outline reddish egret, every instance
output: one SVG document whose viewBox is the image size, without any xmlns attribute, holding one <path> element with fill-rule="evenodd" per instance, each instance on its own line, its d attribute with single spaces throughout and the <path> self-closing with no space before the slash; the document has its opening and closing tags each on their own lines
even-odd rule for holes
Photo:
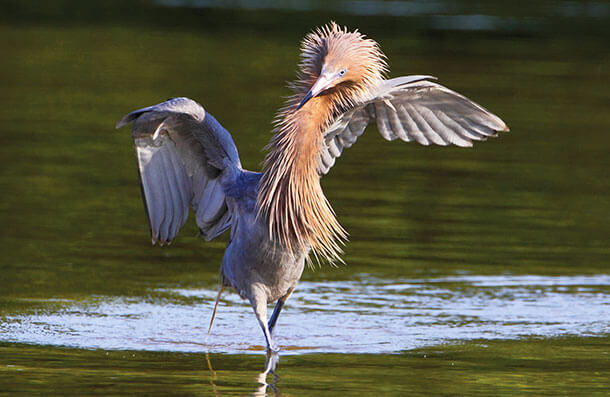
<svg viewBox="0 0 610 397">
<path fill-rule="evenodd" d="M 291 86 L 294 94 L 277 114 L 274 134 L 268 146 L 262 173 L 242 169 L 236 147 L 230 134 L 199 104 L 189 98 L 176 98 L 129 113 L 118 122 L 117 129 L 133 121 L 132 131 L 138 162 L 141 186 L 153 243 L 170 243 L 187 219 L 189 206 L 193 208 L 200 231 L 208 241 L 230 228 L 230 236 L 220 271 L 221 287 L 232 287 L 251 304 L 264 335 L 268 351 L 277 351 L 272 336 L 280 311 L 301 277 L 306 259 L 311 255 L 332 262 L 341 261 L 341 246 L 346 236 L 321 188 L 320 178 L 327 173 L 345 148 L 349 148 L 371 123 L 375 123 L 380 134 L 387 140 L 415 141 L 421 144 L 472 146 L 472 141 L 481 141 L 509 129 L 502 120 L 467 98 L 434 82 L 431 76 L 419 75 L 385 79 L 387 64 L 378 44 L 357 31 L 351 32 L 333 23 L 313 31 L 304 39 L 297 78 Z M 275 309 L 267 322 L 267 304 L 276 302 Z"/>
</svg>

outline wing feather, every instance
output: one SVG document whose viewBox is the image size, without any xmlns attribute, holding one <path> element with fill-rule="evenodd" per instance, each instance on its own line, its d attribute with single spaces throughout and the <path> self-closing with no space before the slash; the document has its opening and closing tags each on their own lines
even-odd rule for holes
<svg viewBox="0 0 610 397">
<path fill-rule="evenodd" d="M 405 107 L 413 120 L 417 127 L 417 131 L 424 135 L 428 140 L 435 144 L 439 145 L 444 146 L 448 144 L 428 123 L 421 113 L 419 109 L 410 103 L 406 103 Z"/>
<path fill-rule="evenodd" d="M 379 131 L 383 138 L 389 141 L 396 139 L 396 135 L 392 131 L 390 123 L 388 119 L 388 112 L 387 105 L 382 101 L 378 101 L 373 103 L 375 112 L 375 117 Z"/>
<path fill-rule="evenodd" d="M 337 135 L 329 141 L 328 146 L 330 152 L 333 157 L 339 157 L 341 154 L 343 146 L 338 140 L 338 139 Z"/>
<path fill-rule="evenodd" d="M 453 119 L 449 117 L 444 113 L 439 113 L 437 116 L 442 123 L 449 129 L 454 132 L 460 135 L 467 140 L 478 140 L 483 141 L 487 139 L 487 136 L 479 133 L 474 130 L 465 128 L 459 123 Z M 469 144 L 472 145 L 472 143 Z"/>
<path fill-rule="evenodd" d="M 172 158 L 177 156 L 175 151 L 172 151 L 166 148 L 165 156 L 163 156 L 164 166 L 163 168 L 166 176 L 166 186 L 170 193 L 169 195 L 166 195 L 166 206 L 168 206 L 168 214 L 166 218 L 168 222 L 168 227 L 167 242 L 173 240 L 182 224 L 183 212 L 188 211 L 188 204 L 181 199 L 179 183 L 181 179 L 180 175 L 183 171 L 175 168 Z"/>
<path fill-rule="evenodd" d="M 396 134 L 397 137 L 406 142 L 412 141 L 414 139 L 410 137 L 405 129 L 396 109 L 388 112 L 388 119 L 390 123 L 392 131 Z"/>
<path fill-rule="evenodd" d="M 192 194 L 191 184 L 183 164 L 180 160 L 178 156 L 171 156 L 172 169 L 174 170 L 176 189 L 178 196 L 177 200 L 178 204 L 177 206 L 180 210 L 178 219 L 179 223 L 174 235 L 176 234 L 181 225 L 185 223 L 188 217 L 188 207 L 190 198 Z"/>
<path fill-rule="evenodd" d="M 152 161 L 153 156 L 157 156 L 160 148 L 147 144 L 141 140 L 136 140 L 136 150 L 138 161 L 140 179 L 143 196 L 147 199 L 144 200 L 153 242 L 159 240 L 159 231 L 164 218 L 164 208 L 162 195 L 162 191 L 159 187 L 159 183 L 152 183 L 153 180 L 157 180 L 159 172 L 156 161 Z"/>
<path fill-rule="evenodd" d="M 509 130 L 505 123 L 497 116 L 462 95 L 429 80 L 434 78 L 429 75 L 406 76 L 384 81 L 360 104 L 338 116 L 334 123 L 324 132 L 326 145 L 320 151 L 319 173 L 326 174 L 343 151 L 353 145 L 369 124 L 374 120 L 380 135 L 385 139 L 390 141 L 399 138 L 405 142 L 415 141 L 423 145 L 433 144 L 446 146 L 451 144 L 462 147 L 471 147 L 473 141 L 483 141 L 492 136 L 497 136 L 498 132 Z"/>
<path fill-rule="evenodd" d="M 160 228 L 160 241 L 162 244 L 168 242 L 170 239 L 170 231 L 174 216 L 172 195 L 171 180 L 171 176 L 168 171 L 167 167 L 168 147 L 164 145 L 160 151 L 159 162 L 157 165 L 160 177 L 159 178 L 159 187 L 162 191 L 161 196 L 163 203 L 164 214 L 163 221 Z"/>
<path fill-rule="evenodd" d="M 235 167 L 240 169 L 239 157 L 231 136 L 222 126 L 197 103 L 187 98 L 173 98 L 163 103 L 131 112 L 120 120 L 117 128 L 133 121 L 132 133 L 135 145 L 143 197 L 150 226 L 152 241 L 162 244 L 171 242 L 187 220 L 190 206 L 194 209 L 198 226 L 206 239 L 212 239 L 231 226 L 231 215 L 226 204 L 222 178 L 227 167 Z"/>
<path fill-rule="evenodd" d="M 399 109 L 401 113 L 401 121 L 403 121 L 403 125 L 408 133 L 408 136 L 413 138 L 419 143 L 426 146 L 430 144 L 430 142 L 423 132 L 421 132 L 413 117 L 409 112 L 407 108 L 408 104 L 401 104 Z"/>
</svg>

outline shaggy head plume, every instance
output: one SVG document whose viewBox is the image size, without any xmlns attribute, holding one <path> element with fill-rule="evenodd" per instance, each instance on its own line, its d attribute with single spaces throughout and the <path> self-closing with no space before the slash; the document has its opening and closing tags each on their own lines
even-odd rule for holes
<svg viewBox="0 0 610 397">
<path fill-rule="evenodd" d="M 367 38 L 356 30 L 350 33 L 346 27 L 342 28 L 333 21 L 327 25 L 307 35 L 301 44 L 301 60 L 297 74 L 297 80 L 289 85 L 296 95 L 290 99 L 299 101 L 319 77 L 323 67 L 339 69 L 345 67 L 347 71 L 344 81 L 337 86 L 334 99 L 337 105 L 348 108 L 366 98 L 369 88 L 378 85 L 388 70 L 386 58 L 375 41 Z M 289 99 L 287 108 L 292 103 Z"/>
<path fill-rule="evenodd" d="M 274 135 L 268 147 L 258 196 L 259 214 L 266 217 L 271 238 L 283 245 L 296 251 L 311 248 L 316 258 L 323 258 L 332 263 L 340 261 L 341 245 L 347 238 L 347 234 L 338 222 L 332 209 L 322 191 L 318 167 L 321 150 L 325 144 L 324 133 L 340 112 L 344 111 L 367 99 L 372 88 L 378 85 L 387 69 L 385 58 L 377 43 L 356 31 L 350 32 L 332 22 L 306 36 L 301 45 L 301 59 L 296 81 L 289 85 L 295 94 L 287 100 L 286 106 L 279 111 L 275 121 Z M 342 70 L 341 77 L 329 87 L 300 107 L 300 103 L 325 70 Z"/>
</svg>

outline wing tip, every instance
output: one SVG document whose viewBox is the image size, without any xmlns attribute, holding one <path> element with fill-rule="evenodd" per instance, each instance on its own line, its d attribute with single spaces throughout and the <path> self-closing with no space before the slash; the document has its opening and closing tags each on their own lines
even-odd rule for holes
<svg viewBox="0 0 610 397">
<path fill-rule="evenodd" d="M 165 240 L 160 239 L 156 238 L 153 236 L 151 236 L 151 243 L 153 246 L 158 244 L 158 245 L 162 247 L 166 245 L 168 246 L 172 244 L 173 240 L 173 238 L 169 238 Z"/>
<path fill-rule="evenodd" d="M 115 129 L 119 129 L 123 127 L 124 126 L 130 122 L 124 119 L 128 118 L 127 117 L 127 116 L 119 120 L 115 126 Z"/>
<path fill-rule="evenodd" d="M 489 136 L 493 137 L 498 137 L 500 133 L 506 132 L 510 132 L 510 128 L 504 122 L 500 120 L 500 121 L 499 125 L 491 129 L 494 131 L 494 134 Z"/>
<path fill-rule="evenodd" d="M 142 112 L 138 111 L 134 111 L 126 115 L 119 120 L 115 126 L 115 129 L 119 129 L 135 120 L 140 114 Z"/>
<path fill-rule="evenodd" d="M 487 112 L 489 113 L 491 120 L 496 124 L 493 126 L 489 126 L 496 132 L 506 132 L 510 131 L 510 129 L 506 123 L 498 116 L 488 111 Z"/>
</svg>

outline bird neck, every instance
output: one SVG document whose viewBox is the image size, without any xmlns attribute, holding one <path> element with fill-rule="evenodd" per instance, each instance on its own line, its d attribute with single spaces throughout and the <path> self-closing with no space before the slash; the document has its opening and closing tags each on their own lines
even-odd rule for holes
<svg viewBox="0 0 610 397">
<path fill-rule="evenodd" d="M 324 195 L 320 184 L 319 163 L 320 151 L 324 144 L 323 133 L 332 120 L 334 109 L 331 96 L 321 96 L 312 99 L 297 111 L 296 102 L 279 112 L 277 123 L 278 127 L 269 145 L 258 195 L 259 214 L 266 216 L 270 238 L 293 251 L 312 249 L 316 258 L 322 257 L 331 262 L 340 261 L 340 245 L 346 237 L 346 233 L 339 224 L 329 203 Z"/>
</svg>

